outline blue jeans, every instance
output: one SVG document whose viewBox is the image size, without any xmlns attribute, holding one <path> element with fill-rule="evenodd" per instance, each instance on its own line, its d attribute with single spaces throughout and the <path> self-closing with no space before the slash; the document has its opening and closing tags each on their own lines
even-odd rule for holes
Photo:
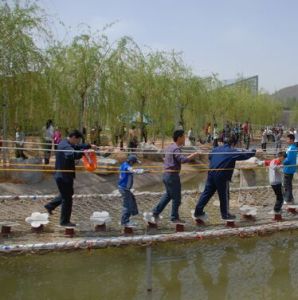
<svg viewBox="0 0 298 300">
<path fill-rule="evenodd" d="M 157 216 L 162 212 L 168 203 L 172 200 L 172 204 L 171 219 L 172 221 L 178 219 L 179 219 L 179 215 L 178 211 L 181 204 L 181 188 L 180 177 L 178 173 L 165 173 L 163 176 L 163 182 L 165 186 L 166 190 L 166 191 L 160 200 L 160 201 L 157 206 L 153 209 L 153 214 Z"/>
<path fill-rule="evenodd" d="M 130 222 L 129 221 L 130 216 L 133 216 L 138 214 L 138 210 L 135 197 L 134 196 L 131 191 L 127 189 L 123 189 L 119 188 L 123 201 L 123 207 L 122 211 L 121 224 L 124 225 Z"/>
<path fill-rule="evenodd" d="M 195 213 L 195 217 L 199 216 L 204 215 L 204 208 L 215 193 L 217 190 L 219 198 L 220 202 L 220 209 L 221 215 L 223 218 L 227 217 L 227 216 L 229 212 L 229 181 L 222 178 L 218 179 L 216 176 L 208 174 L 208 176 L 204 190 L 200 197 L 196 206 Z"/>
</svg>

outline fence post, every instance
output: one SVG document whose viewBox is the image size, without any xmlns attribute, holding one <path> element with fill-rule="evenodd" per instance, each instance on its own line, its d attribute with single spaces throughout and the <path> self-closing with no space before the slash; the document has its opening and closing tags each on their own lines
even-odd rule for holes
<svg viewBox="0 0 298 300">
<path fill-rule="evenodd" d="M 146 278 L 147 292 L 152 292 L 152 249 L 151 245 L 148 245 L 146 248 Z"/>
</svg>

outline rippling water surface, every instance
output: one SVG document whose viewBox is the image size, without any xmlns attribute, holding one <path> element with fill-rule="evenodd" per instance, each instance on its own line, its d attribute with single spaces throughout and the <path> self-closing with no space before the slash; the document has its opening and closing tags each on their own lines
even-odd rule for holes
<svg viewBox="0 0 298 300">
<path fill-rule="evenodd" d="M 141 299 L 269 299 L 298 299 L 298 236 L 295 232 L 259 238 L 230 239 L 211 241 L 206 240 L 189 243 L 182 243 L 160 244 L 152 247 L 153 292 L 149 295 L 146 290 L 146 249 L 142 247 L 119 248 L 76 252 L 50 253 L 39 255 L 30 255 L 4 256 L 0 257 L 0 299 Z"/>
</svg>

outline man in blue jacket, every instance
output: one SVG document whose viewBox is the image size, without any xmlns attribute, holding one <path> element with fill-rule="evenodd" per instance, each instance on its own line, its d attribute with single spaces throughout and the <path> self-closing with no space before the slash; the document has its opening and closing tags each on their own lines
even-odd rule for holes
<svg viewBox="0 0 298 300">
<path fill-rule="evenodd" d="M 283 167 L 284 179 L 284 188 L 285 192 L 284 197 L 284 201 L 288 204 L 293 204 L 294 202 L 294 198 L 292 192 L 292 182 L 294 174 L 296 171 L 296 166 L 297 148 L 294 142 L 296 137 L 292 134 L 288 134 L 287 137 L 287 144 L 289 145 L 286 152 L 287 156 L 285 160 L 283 161 L 284 169 Z"/>
<path fill-rule="evenodd" d="M 90 149 L 90 148 L 97 149 L 96 145 L 83 144 L 79 144 L 83 136 L 81 132 L 77 130 L 73 130 L 68 136 L 67 138 L 62 140 L 58 145 L 56 154 L 55 173 L 54 177 L 59 191 L 60 192 L 59 196 L 52 200 L 52 201 L 45 205 L 45 207 L 49 214 L 52 214 L 52 211 L 58 206 L 62 204 L 60 222 L 60 226 L 75 226 L 75 224 L 70 222 L 71 215 L 72 209 L 72 197 L 74 193 L 73 187 L 75 176 L 75 160 L 80 159 L 83 155 L 83 151 L 79 150 Z"/>
<path fill-rule="evenodd" d="M 209 157 L 210 162 L 209 166 L 210 170 L 208 173 L 208 175 L 206 183 L 205 188 L 198 201 L 194 214 L 194 219 L 199 219 L 203 221 L 207 221 L 207 215 L 204 211 L 204 208 L 217 190 L 220 202 L 220 208 L 221 216 L 223 220 L 227 220 L 236 219 L 235 215 L 230 214 L 229 209 L 229 186 L 235 166 L 235 162 L 238 160 L 246 160 L 251 157 L 255 156 L 256 150 L 249 151 L 239 150 L 231 147 L 232 142 L 232 138 L 225 138 L 223 147 L 222 145 L 213 149 Z"/>
</svg>

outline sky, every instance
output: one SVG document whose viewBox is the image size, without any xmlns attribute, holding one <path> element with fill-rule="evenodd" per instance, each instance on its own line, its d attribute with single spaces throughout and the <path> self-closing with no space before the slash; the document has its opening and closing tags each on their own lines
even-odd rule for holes
<svg viewBox="0 0 298 300">
<path fill-rule="evenodd" d="M 195 74 L 202 77 L 216 74 L 220 80 L 229 80 L 240 76 L 247 77 L 259 75 L 259 86 L 265 91 L 272 93 L 284 87 L 298 84 L 298 0 L 165 0 L 40 0 L 39 3 L 49 15 L 63 22 L 67 27 L 71 27 L 72 34 L 79 33 L 79 24 L 89 24 L 93 30 L 101 29 L 107 24 L 116 22 L 106 33 L 110 39 L 114 40 L 126 35 L 130 36 L 142 47 L 148 46 L 154 50 L 176 51 L 183 52 L 183 59 L 192 69 Z M 54 34 L 60 38 L 65 37 L 65 28 L 56 24 L 53 28 Z"/>
</svg>

